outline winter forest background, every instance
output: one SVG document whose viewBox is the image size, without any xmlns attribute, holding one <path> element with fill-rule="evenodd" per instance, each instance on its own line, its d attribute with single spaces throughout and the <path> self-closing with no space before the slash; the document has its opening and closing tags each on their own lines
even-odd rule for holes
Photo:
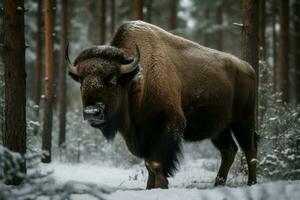
<svg viewBox="0 0 300 200">
<path fill-rule="evenodd" d="M 300 199 L 300 177 L 300 5 L 300 0 L 164 0 L 88 0 L 0 0 L 0 122 L 1 126 L 0 155 L 0 199 L 31 199 L 53 197 L 60 199 L 137 199 L 157 197 L 163 199 L 171 195 L 175 199 L 182 199 L 186 193 L 192 194 L 189 199 L 227 199 Z M 67 75 L 64 57 L 67 40 L 70 45 L 70 58 L 74 58 L 84 48 L 97 44 L 108 44 L 114 32 L 122 22 L 137 19 L 143 20 L 156 25 L 170 32 L 209 47 L 230 53 L 249 62 L 255 68 L 259 78 L 258 98 L 257 131 L 260 136 L 258 162 L 258 185 L 249 188 L 245 186 L 247 170 L 244 156 L 240 151 L 231 170 L 228 182 L 229 187 L 213 189 L 213 183 L 220 161 L 220 155 L 208 140 L 196 143 L 188 143 L 184 145 L 184 157 L 178 174 L 170 182 L 172 188 L 168 191 L 157 190 L 150 193 L 141 190 L 145 187 L 147 175 L 142 161 L 129 153 L 123 139 L 119 136 L 111 143 L 106 141 L 99 130 L 94 129 L 82 120 L 82 108 L 78 84 L 71 80 Z M 9 9 L 9 5 L 16 5 L 19 16 L 24 15 L 24 24 L 13 31 L 4 25 L 5 8 Z M 14 44 L 25 48 L 25 60 L 7 53 L 6 34 L 15 35 Z M 52 8 L 52 16 L 46 16 L 45 6 Z M 20 64 L 9 71 L 9 64 L 14 62 Z M 17 79 L 10 79 L 9 73 L 18 73 Z M 26 80 L 26 84 L 14 85 L 21 79 Z M 13 95 L 17 95 L 18 101 L 11 101 Z"/>
</svg>

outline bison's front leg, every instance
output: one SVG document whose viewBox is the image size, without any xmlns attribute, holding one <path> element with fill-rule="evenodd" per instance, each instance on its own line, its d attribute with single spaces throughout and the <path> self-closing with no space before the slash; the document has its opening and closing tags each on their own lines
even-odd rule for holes
<svg viewBox="0 0 300 200">
<path fill-rule="evenodd" d="M 163 173 L 162 167 L 161 163 L 154 161 L 146 161 L 145 164 L 147 169 L 149 173 L 147 184 L 147 188 L 145 189 L 160 188 L 164 188 L 164 189 L 168 188 L 168 181 L 166 177 Z"/>
<path fill-rule="evenodd" d="M 178 156 L 181 155 L 181 142 L 183 133 L 185 126 L 185 120 L 169 120 L 170 123 L 166 123 L 163 130 L 157 135 L 155 139 L 152 140 L 150 154 L 145 160 L 145 164 L 148 170 L 149 174 L 147 185 L 147 189 L 156 188 L 168 188 L 168 182 L 167 177 L 172 176 L 176 170 L 177 165 L 179 160 L 178 161 Z"/>
<path fill-rule="evenodd" d="M 148 171 L 148 178 L 147 185 L 146 189 L 150 189 L 155 188 L 155 175 L 152 171 L 150 167 L 150 164 L 146 161 L 145 160 L 145 165 Z"/>
</svg>

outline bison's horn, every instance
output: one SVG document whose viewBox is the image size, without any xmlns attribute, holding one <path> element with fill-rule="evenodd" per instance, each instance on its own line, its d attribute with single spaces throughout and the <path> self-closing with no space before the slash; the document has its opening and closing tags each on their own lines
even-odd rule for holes
<svg viewBox="0 0 300 200">
<path fill-rule="evenodd" d="M 121 74 L 124 74 L 129 73 L 133 71 L 139 66 L 140 60 L 140 52 L 138 47 L 136 44 L 136 56 L 133 60 L 133 61 L 128 64 L 125 64 L 121 65 L 120 72 L 121 70 Z"/>
<path fill-rule="evenodd" d="M 69 55 L 68 56 L 69 52 L 69 43 L 67 43 L 65 53 L 65 58 L 67 62 L 68 66 L 70 72 L 76 75 L 78 75 L 76 67 L 70 62 Z"/>
</svg>

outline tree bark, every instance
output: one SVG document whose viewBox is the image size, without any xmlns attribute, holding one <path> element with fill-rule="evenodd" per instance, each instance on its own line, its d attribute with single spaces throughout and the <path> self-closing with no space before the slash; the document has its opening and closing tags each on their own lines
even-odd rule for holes
<svg viewBox="0 0 300 200">
<path fill-rule="evenodd" d="M 258 7 L 258 0 L 245 0 L 244 7 L 245 18 L 244 21 L 243 25 L 244 41 L 245 41 L 244 48 L 244 60 L 248 62 L 254 69 L 256 73 L 256 124 L 256 128 L 258 128 L 258 120 L 257 122 L 258 114 L 258 96 L 259 64 L 259 42 L 258 33 L 259 29 L 258 26 L 259 22 Z"/>
<path fill-rule="evenodd" d="M 59 147 L 63 147 L 65 146 L 66 126 L 66 74 L 65 55 L 64 51 L 66 48 L 66 44 L 68 33 L 68 0 L 61 0 L 61 28 L 60 47 L 61 51 L 60 52 L 60 62 L 59 67 L 60 65 L 59 72 L 59 84 L 60 88 L 59 93 Z"/>
<path fill-rule="evenodd" d="M 111 0 L 111 6 L 110 10 L 111 8 L 110 12 L 111 16 L 111 22 L 110 20 L 111 28 L 110 26 L 111 30 L 111 35 L 115 34 L 114 33 L 115 27 L 115 0 Z"/>
<path fill-rule="evenodd" d="M 262 59 L 265 60 L 266 58 L 266 49 L 265 32 L 265 27 L 266 29 L 265 20 L 265 7 L 266 1 L 264 0 L 259 0 L 259 46 L 263 48 L 262 55 Z"/>
<path fill-rule="evenodd" d="M 285 103 L 289 101 L 289 0 L 280 0 L 279 2 L 280 14 L 280 38 L 279 59 L 279 80 L 278 87 L 279 85 L 279 90 L 282 94 L 282 99 Z"/>
<path fill-rule="evenodd" d="M 37 1 L 38 5 L 36 17 L 37 23 L 36 42 L 36 58 L 35 65 L 34 78 L 35 96 L 35 100 L 34 98 L 35 103 L 38 107 L 36 109 L 36 115 L 39 116 L 39 110 L 41 91 L 41 83 L 42 63 L 42 19 L 42 13 L 43 15 L 42 8 L 42 0 L 39 0 Z"/>
<path fill-rule="evenodd" d="M 58 0 L 52 0 L 53 15 L 52 20 L 53 18 L 53 35 L 53 58 L 59 58 L 59 50 L 55 49 L 54 46 L 59 45 L 59 39 L 58 34 L 55 29 L 57 22 L 57 11 L 58 11 L 57 7 Z M 54 109 L 54 111 L 57 107 L 57 87 L 59 79 L 58 72 L 59 68 L 54 66 L 59 66 L 59 59 L 54 59 L 53 62 L 53 83 L 53 104 L 52 109 Z"/>
<path fill-rule="evenodd" d="M 218 31 L 217 32 L 217 49 L 221 51 L 223 50 L 223 3 L 221 2 L 218 6 L 217 4 L 216 14 L 216 18 L 217 24 L 219 27 Z"/>
<path fill-rule="evenodd" d="M 244 59 L 251 64 L 254 69 L 255 69 L 257 77 L 258 77 L 258 74 L 259 54 L 258 44 L 259 46 L 258 35 L 258 0 L 246 0 L 244 6 L 245 17 L 244 24 L 244 35 L 245 39 L 244 54 Z"/>
<path fill-rule="evenodd" d="M 104 0 L 100 0 L 100 43 L 101 45 L 105 43 L 105 39 L 106 27 L 106 23 L 105 25 L 106 19 L 106 1 Z"/>
<path fill-rule="evenodd" d="M 271 10 L 272 20 L 272 36 L 273 58 L 273 77 L 274 91 L 278 91 L 278 79 L 277 56 L 277 40 L 276 25 L 277 19 L 276 21 L 277 13 L 277 0 L 272 0 L 272 6 Z"/>
<path fill-rule="evenodd" d="M 134 19 L 137 20 L 143 20 L 143 9 L 142 0 L 135 0 L 134 3 Z"/>
<path fill-rule="evenodd" d="M 171 3 L 170 8 L 171 6 L 170 13 L 170 27 L 169 25 L 170 30 L 175 30 L 177 27 L 177 12 L 178 0 L 171 0 Z"/>
<path fill-rule="evenodd" d="M 300 0 L 295 0 L 294 5 L 294 24 L 295 40 L 295 44 L 294 42 L 295 48 L 295 81 L 296 103 L 299 104 L 300 104 L 300 48 L 299 50 L 300 44 Z"/>
<path fill-rule="evenodd" d="M 152 0 L 146 0 L 146 4 L 145 4 L 147 12 L 146 19 L 147 22 L 151 23 L 152 21 L 152 2 L 153 4 Z"/>
<path fill-rule="evenodd" d="M 3 139 L 3 145 L 12 151 L 17 152 L 23 155 L 26 153 L 26 113 L 25 109 L 26 105 L 26 83 L 25 60 L 25 50 L 24 27 L 24 0 L 4 0 L 4 55 L 5 70 L 4 74 L 5 80 L 5 113 Z M 22 179 L 16 173 L 9 178 L 7 183 L 16 185 L 21 183 Z M 26 165 L 25 160 L 19 160 L 20 172 L 26 173 Z M 10 167 L 12 166 L 5 166 L 5 174 Z"/>
<path fill-rule="evenodd" d="M 88 37 L 92 44 L 96 44 L 99 43 L 100 27 L 99 28 L 99 33 L 98 30 L 95 30 L 95 27 L 97 27 L 101 24 L 98 24 L 98 20 L 95 19 L 100 19 L 99 14 L 100 16 L 100 12 L 96 9 L 94 8 L 97 8 L 99 1 L 97 0 L 90 0 L 86 3 L 88 4 L 89 13 L 87 14 L 88 22 Z M 73 4 L 70 4 L 69 7 L 71 6 L 75 7 L 74 6 Z"/>
<path fill-rule="evenodd" d="M 49 152 L 43 157 L 42 162 L 47 163 L 51 162 L 52 131 L 53 99 L 53 91 L 54 87 L 53 74 L 53 22 L 53 7 L 52 9 L 53 1 L 51 0 L 45 0 L 45 37 L 45 97 L 44 120 L 43 128 L 42 145 L 42 150 Z"/>
<path fill-rule="evenodd" d="M 210 44 L 210 38 L 208 33 L 205 29 L 204 38 L 204 45 L 208 47 Z M 210 10 L 209 8 L 205 8 L 204 13 L 204 17 L 206 21 L 209 21 L 210 17 Z M 208 27 L 207 25 L 206 27 Z"/>
</svg>

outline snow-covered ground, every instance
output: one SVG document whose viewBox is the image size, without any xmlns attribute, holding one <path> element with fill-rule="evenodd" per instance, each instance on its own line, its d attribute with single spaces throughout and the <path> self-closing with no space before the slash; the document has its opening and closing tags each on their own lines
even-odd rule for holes
<svg viewBox="0 0 300 200">
<path fill-rule="evenodd" d="M 189 199 L 187 200 L 211 199 L 215 200 L 234 199 L 243 200 L 256 199 L 263 200 L 267 199 L 278 200 L 286 200 L 291 199 L 296 200 L 300 200 L 300 181 L 280 181 L 276 182 L 262 183 L 249 187 L 245 185 L 247 177 L 230 175 L 228 181 L 228 186 L 215 188 L 213 187 L 213 183 L 217 170 L 219 164 L 217 160 L 211 159 L 189 159 L 182 162 L 180 169 L 174 177 L 169 179 L 170 185 L 168 190 L 157 189 L 149 190 L 144 190 L 147 178 L 147 173 L 145 169 L 142 165 L 135 165 L 129 168 L 121 167 L 116 167 L 106 163 L 94 163 L 70 164 L 55 162 L 49 165 L 42 165 L 41 168 L 44 171 L 54 170 L 52 176 L 58 184 L 63 184 L 67 182 L 77 182 L 89 184 L 101 188 L 107 188 L 111 192 L 102 196 L 106 199 L 113 200 L 121 199 L 124 200 L 161 199 L 165 199 L 169 198 L 173 200 Z M 95 199 L 94 197 L 86 195 L 74 195 L 72 199 Z"/>
</svg>

